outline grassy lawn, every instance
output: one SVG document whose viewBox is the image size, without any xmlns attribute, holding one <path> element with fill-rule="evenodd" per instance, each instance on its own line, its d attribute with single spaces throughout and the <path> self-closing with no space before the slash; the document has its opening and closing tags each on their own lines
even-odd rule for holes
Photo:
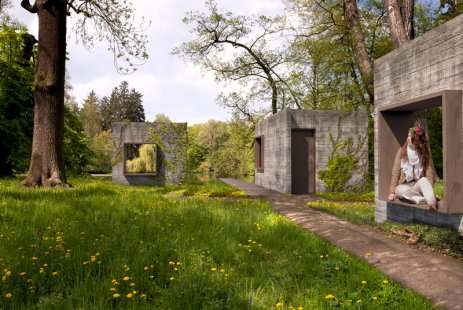
<svg viewBox="0 0 463 310">
<path fill-rule="evenodd" d="M 0 286 L 0 308 L 7 309 L 144 309 L 327 309 L 334 308 L 357 309 L 431 309 L 432 305 L 425 299 L 393 282 L 374 268 L 307 232 L 273 211 L 267 201 L 244 198 L 243 193 L 219 182 L 163 187 L 148 187 L 115 185 L 107 181 L 89 178 L 72 180 L 73 189 L 23 189 L 18 186 L 19 179 L 0 179 L 0 260 L 2 280 Z"/>
<path fill-rule="evenodd" d="M 437 227 L 419 223 L 401 224 L 389 222 L 379 225 L 374 222 L 374 192 L 368 193 L 319 193 L 320 200 L 308 202 L 308 205 L 313 208 L 322 211 L 330 213 L 336 216 L 357 224 L 368 225 L 390 234 L 399 229 L 406 229 L 419 232 L 422 237 L 417 245 L 429 248 L 440 253 L 458 258 L 463 260 L 463 239 L 458 232 L 453 229 L 446 227 Z"/>
</svg>

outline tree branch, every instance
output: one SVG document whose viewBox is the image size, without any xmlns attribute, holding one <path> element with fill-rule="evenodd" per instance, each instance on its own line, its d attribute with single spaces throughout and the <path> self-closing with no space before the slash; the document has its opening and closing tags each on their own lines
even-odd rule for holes
<svg viewBox="0 0 463 310">
<path fill-rule="evenodd" d="M 31 13 L 37 13 L 37 5 L 35 1 L 33 5 L 30 4 L 29 0 L 22 0 L 21 2 L 21 6 L 25 9 Z"/>
</svg>

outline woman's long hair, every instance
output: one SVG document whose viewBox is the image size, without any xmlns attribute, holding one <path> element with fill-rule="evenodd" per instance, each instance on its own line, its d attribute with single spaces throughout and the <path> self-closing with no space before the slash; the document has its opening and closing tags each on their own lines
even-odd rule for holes
<svg viewBox="0 0 463 310">
<path fill-rule="evenodd" d="M 416 130 L 411 130 L 410 132 L 411 138 L 411 142 L 414 146 L 418 154 L 420 161 L 421 164 L 425 169 L 430 162 L 430 154 L 426 141 L 424 131 L 420 129 L 421 134 L 419 135 L 416 134 Z M 407 149 L 408 143 L 407 140 L 401 148 L 401 158 L 405 160 L 408 160 Z"/>
</svg>

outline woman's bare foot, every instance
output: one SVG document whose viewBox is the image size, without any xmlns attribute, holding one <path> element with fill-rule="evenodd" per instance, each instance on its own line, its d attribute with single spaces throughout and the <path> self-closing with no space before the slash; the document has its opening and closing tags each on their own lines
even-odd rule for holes
<svg viewBox="0 0 463 310">
<path fill-rule="evenodd" d="M 430 204 L 429 206 L 429 210 L 432 211 L 437 211 L 437 205 L 435 202 L 434 204 Z"/>
</svg>

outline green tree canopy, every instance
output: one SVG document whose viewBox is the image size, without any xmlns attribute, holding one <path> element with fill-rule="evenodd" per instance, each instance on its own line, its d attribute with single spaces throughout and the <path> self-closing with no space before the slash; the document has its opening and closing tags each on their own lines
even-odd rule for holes
<svg viewBox="0 0 463 310">
<path fill-rule="evenodd" d="M 237 15 L 230 12 L 221 11 L 213 0 L 208 0 L 205 5 L 209 13 L 195 12 L 188 12 L 184 19 L 184 23 L 193 25 L 191 32 L 196 38 L 174 49 L 172 53 L 182 57 L 200 67 L 204 70 L 213 72 L 217 82 L 238 82 L 241 88 L 246 90 L 248 97 L 245 101 L 247 105 L 265 102 L 266 110 L 275 113 L 286 106 L 299 106 L 299 96 L 293 91 L 287 81 L 287 68 L 286 50 L 282 36 L 284 20 L 279 17 Z M 290 100 L 283 100 L 285 94 L 289 96 Z"/>
<path fill-rule="evenodd" d="M 142 94 L 134 89 L 129 89 L 128 82 L 124 81 L 119 86 L 114 88 L 109 98 L 105 97 L 101 100 L 100 106 L 102 118 L 102 130 L 110 130 L 113 122 L 128 120 L 134 122 L 145 122 L 145 115 L 142 100 Z"/>
<path fill-rule="evenodd" d="M 14 26 L 9 27 L 3 23 L 0 30 L 0 150 L 0 175 L 11 175 L 15 172 L 26 172 L 29 161 L 28 157 L 30 153 L 31 146 L 33 119 L 33 72 L 34 68 L 30 60 L 24 58 L 24 50 L 27 33 L 25 28 Z"/>
</svg>

